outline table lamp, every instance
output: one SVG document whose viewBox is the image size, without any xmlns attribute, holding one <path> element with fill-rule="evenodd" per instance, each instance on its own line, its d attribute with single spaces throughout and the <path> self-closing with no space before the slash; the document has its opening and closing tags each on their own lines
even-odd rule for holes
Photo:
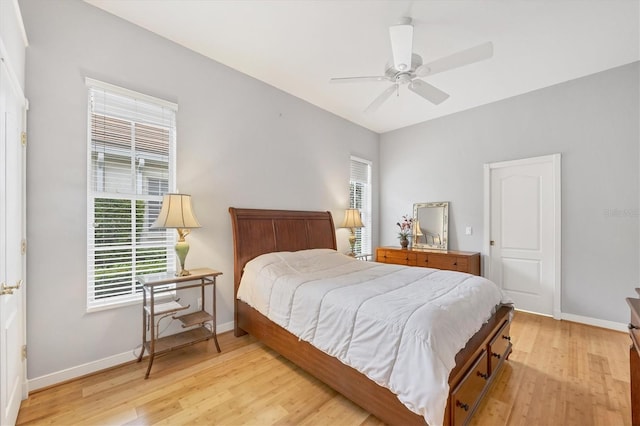
<svg viewBox="0 0 640 426">
<path fill-rule="evenodd" d="M 350 228 L 349 244 L 350 242 L 351 251 L 348 255 L 355 257 L 355 252 L 354 250 L 356 238 L 355 232 L 355 228 L 360 228 L 364 227 L 361 218 L 359 210 L 354 208 L 346 209 L 344 220 L 341 226 L 343 228 Z"/>
<path fill-rule="evenodd" d="M 184 238 L 190 233 L 190 228 L 199 228 L 201 226 L 194 214 L 191 202 L 191 196 L 186 194 L 169 193 L 164 195 L 160 212 L 156 220 L 151 227 L 154 228 L 176 228 L 178 235 L 178 241 L 174 247 L 180 263 L 180 271 L 176 272 L 176 276 L 186 276 L 190 275 L 189 271 L 184 268 L 186 257 L 190 247 Z"/>
</svg>

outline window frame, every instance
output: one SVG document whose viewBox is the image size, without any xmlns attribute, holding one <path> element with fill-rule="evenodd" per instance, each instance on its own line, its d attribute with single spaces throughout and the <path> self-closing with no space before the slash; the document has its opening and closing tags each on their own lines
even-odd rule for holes
<svg viewBox="0 0 640 426">
<path fill-rule="evenodd" d="M 144 177 L 138 170 L 140 153 L 136 146 L 136 124 L 168 129 L 168 151 L 166 155 L 166 186 L 160 182 L 158 186 L 162 191 L 166 188 L 168 192 L 175 192 L 177 168 L 176 155 L 177 133 L 177 104 L 97 80 L 86 78 L 87 98 L 87 250 L 86 312 L 93 312 L 141 303 L 143 293 L 135 281 L 135 276 L 139 274 L 136 269 L 143 266 L 143 260 L 136 258 L 136 251 L 145 247 L 140 238 L 149 232 L 149 214 L 147 202 L 152 201 L 161 203 L 163 194 L 146 194 L 144 187 L 149 176 Z M 136 102 L 152 105 L 170 113 L 166 126 L 151 124 L 143 119 L 136 120 L 132 111 L 127 110 L 128 119 L 119 114 L 112 117 L 124 121 L 130 121 L 133 129 L 129 147 L 119 152 L 131 168 L 130 191 L 105 192 L 107 177 L 104 157 L 111 155 L 102 152 L 102 162 L 100 162 L 100 152 L 94 149 L 92 126 L 94 124 L 92 98 L 92 91 L 103 91 L 111 95 L 127 97 L 132 104 Z M 122 282 L 120 290 L 126 291 L 126 287 L 131 283 L 131 293 L 96 298 L 96 254 L 105 248 L 96 243 L 95 213 L 100 199 L 121 200 L 125 206 L 127 200 L 131 201 L 130 210 L 131 233 L 129 244 L 121 244 L 120 251 L 130 247 L 131 272 Z M 166 230 L 152 230 L 156 241 L 154 247 L 166 247 L 166 267 L 159 269 L 171 270 L 175 269 L 175 258 L 174 247 L 176 235 L 171 228 Z M 139 202 L 143 202 L 142 223 L 139 223 Z M 98 156 L 95 167 L 93 163 L 94 153 Z M 165 159 L 159 155 L 164 166 Z M 97 175 L 94 182 L 94 169 Z M 156 269 L 150 273 L 160 272 Z M 102 145 L 108 145 L 105 140 Z M 157 154 L 148 154 L 152 157 Z"/>
<path fill-rule="evenodd" d="M 357 208 L 360 212 L 361 217 L 364 227 L 355 229 L 356 240 L 354 248 L 357 256 L 372 254 L 372 239 L 373 235 L 372 230 L 372 161 L 366 159 L 351 155 L 350 160 L 349 187 L 349 208 Z M 366 166 L 367 172 L 366 180 L 354 179 L 354 162 Z M 353 186 L 356 181 L 363 186 L 364 192 L 360 197 L 360 205 L 359 207 Z"/>
</svg>

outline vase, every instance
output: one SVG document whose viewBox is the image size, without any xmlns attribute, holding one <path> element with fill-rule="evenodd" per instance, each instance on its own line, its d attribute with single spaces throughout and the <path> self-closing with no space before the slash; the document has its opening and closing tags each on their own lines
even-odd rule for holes
<svg viewBox="0 0 640 426">
<path fill-rule="evenodd" d="M 409 243 L 408 238 L 405 237 L 400 239 L 400 244 L 403 249 L 409 248 L 408 247 Z"/>
</svg>

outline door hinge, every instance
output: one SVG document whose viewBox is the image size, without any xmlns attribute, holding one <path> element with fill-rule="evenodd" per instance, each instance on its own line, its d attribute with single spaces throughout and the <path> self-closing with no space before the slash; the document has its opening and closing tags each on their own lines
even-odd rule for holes
<svg viewBox="0 0 640 426">
<path fill-rule="evenodd" d="M 26 254 L 27 250 L 27 244 L 26 239 L 22 239 L 21 244 L 21 254 L 24 255 Z"/>
<path fill-rule="evenodd" d="M 27 345 L 23 345 L 22 348 L 22 360 L 26 360 L 27 358 Z"/>
<path fill-rule="evenodd" d="M 27 134 L 26 132 L 22 132 L 21 135 L 21 144 L 22 146 L 26 146 L 27 142 Z"/>
</svg>

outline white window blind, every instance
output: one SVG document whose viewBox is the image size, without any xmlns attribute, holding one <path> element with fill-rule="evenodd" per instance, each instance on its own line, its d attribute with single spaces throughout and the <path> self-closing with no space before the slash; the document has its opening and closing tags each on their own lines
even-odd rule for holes
<svg viewBox="0 0 640 426">
<path fill-rule="evenodd" d="M 372 217 L 371 196 L 371 162 L 358 158 L 352 156 L 350 164 L 350 208 L 355 208 L 359 209 L 364 227 L 356 229 L 356 237 L 355 250 L 356 254 L 371 254 Z"/>
<path fill-rule="evenodd" d="M 175 188 L 176 105 L 171 103 L 93 80 L 87 79 L 89 100 L 88 135 L 88 205 L 87 225 L 88 267 L 87 310 L 93 310 L 128 302 L 140 298 L 140 289 L 135 279 L 137 275 L 175 270 L 175 258 L 174 254 L 175 234 L 172 230 L 150 229 L 159 212 L 163 194 Z"/>
</svg>

